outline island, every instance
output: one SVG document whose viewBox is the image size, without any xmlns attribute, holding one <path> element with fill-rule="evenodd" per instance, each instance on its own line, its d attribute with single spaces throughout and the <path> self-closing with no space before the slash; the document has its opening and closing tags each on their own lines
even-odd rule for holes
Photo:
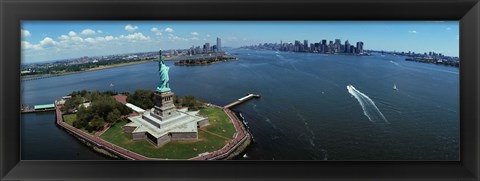
<svg viewBox="0 0 480 181">
<path fill-rule="evenodd" d="M 191 95 L 183 96 L 178 96 L 174 94 L 169 86 L 168 67 L 164 62 L 159 51 L 158 71 L 160 79 L 155 90 L 137 90 L 132 94 L 127 92 L 120 94 L 113 92 L 83 91 L 76 91 L 54 102 L 57 120 L 57 125 L 63 128 L 69 133 L 94 150 L 110 157 L 118 159 L 143 160 L 184 159 L 197 160 L 210 160 L 231 159 L 242 154 L 251 142 L 251 136 L 242 121 L 231 111 L 230 107 L 259 96 L 251 94 L 235 101 L 231 104 L 222 107 L 201 101 Z"/>
<path fill-rule="evenodd" d="M 180 60 L 175 62 L 174 65 L 181 66 L 193 66 L 204 65 L 208 65 L 216 63 L 229 61 L 232 60 L 237 60 L 239 59 L 235 57 L 231 57 L 223 55 L 218 55 L 220 56 L 207 57 L 197 58 Z"/>
</svg>

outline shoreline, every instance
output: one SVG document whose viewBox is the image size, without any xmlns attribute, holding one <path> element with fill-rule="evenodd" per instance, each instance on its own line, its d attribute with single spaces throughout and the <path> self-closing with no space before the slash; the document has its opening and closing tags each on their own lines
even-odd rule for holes
<svg viewBox="0 0 480 181">
<path fill-rule="evenodd" d="M 23 76 L 20 77 L 21 81 L 25 81 L 32 80 L 47 78 L 61 76 L 79 73 L 86 72 L 101 70 L 125 66 L 134 65 L 157 61 L 157 59 L 152 59 L 150 60 L 143 60 L 125 63 L 115 64 L 105 66 L 101 66 L 84 70 L 72 72 L 68 72 L 56 74 L 44 74 L 34 75 L 22 77 Z M 165 57 L 164 60 L 167 61 L 173 61 L 177 59 L 187 57 L 185 56 L 174 56 L 170 57 Z M 198 55 L 201 56 L 207 56 L 205 55 Z"/>
<path fill-rule="evenodd" d="M 57 74 L 44 74 L 31 76 L 25 77 L 21 77 L 21 81 L 25 81 L 41 79 L 53 77 L 62 76 L 80 73 L 85 72 L 90 72 L 95 71 L 108 69 L 113 68 L 126 66 L 133 65 L 142 64 L 157 61 L 154 59 L 152 60 L 145 60 L 133 62 L 116 64 L 105 66 L 101 66 L 84 70 L 72 72 L 68 72 Z"/>
</svg>

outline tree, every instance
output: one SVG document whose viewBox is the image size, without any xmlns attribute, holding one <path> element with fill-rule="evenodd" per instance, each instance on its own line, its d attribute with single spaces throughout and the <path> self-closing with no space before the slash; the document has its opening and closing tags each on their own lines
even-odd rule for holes
<svg viewBox="0 0 480 181">
<path fill-rule="evenodd" d="M 118 102 L 111 96 L 109 92 L 101 93 L 97 91 L 92 92 L 84 91 L 80 91 L 71 93 L 72 98 L 67 100 L 63 108 L 69 108 L 65 110 L 72 108 L 77 108 L 77 120 L 73 124 L 74 127 L 79 128 L 84 128 L 90 132 L 100 130 L 102 129 L 106 122 L 113 123 L 121 119 L 121 115 L 126 115 L 130 113 L 131 109 L 124 105 Z M 91 101 L 90 107 L 78 106 L 88 100 Z"/>
<path fill-rule="evenodd" d="M 93 119 L 89 124 L 92 130 L 97 131 L 102 129 L 105 123 L 104 119 L 97 115 L 93 117 Z"/>
<path fill-rule="evenodd" d="M 119 110 L 118 109 L 114 109 L 114 111 L 113 111 L 109 113 L 108 113 L 106 121 L 109 123 L 113 123 L 120 119 L 121 118 L 121 114 Z"/>
<path fill-rule="evenodd" d="M 127 102 L 131 103 L 140 107 L 144 109 L 148 109 L 154 106 L 154 100 L 153 102 L 154 92 L 151 90 L 136 90 L 135 92 L 127 97 Z"/>
</svg>

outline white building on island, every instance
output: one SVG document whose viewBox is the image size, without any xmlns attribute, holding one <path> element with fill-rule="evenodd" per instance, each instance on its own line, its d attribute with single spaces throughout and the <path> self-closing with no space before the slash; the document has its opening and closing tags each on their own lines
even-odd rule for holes
<svg viewBox="0 0 480 181">
<path fill-rule="evenodd" d="M 174 94 L 168 86 L 168 69 L 161 59 L 162 55 L 160 50 L 159 61 L 159 72 L 161 77 L 159 86 L 154 94 L 154 99 L 155 103 L 154 107 L 149 110 L 144 110 L 130 103 L 125 104 L 140 115 L 127 118 L 132 121 L 123 126 L 125 133 L 132 133 L 132 140 L 141 140 L 145 139 L 157 146 L 163 145 L 171 141 L 178 140 L 198 140 L 198 128 L 205 126 L 209 124 L 208 118 L 200 116 L 198 111 L 190 111 L 186 108 L 180 109 L 177 110 L 173 102 L 173 98 Z"/>
</svg>

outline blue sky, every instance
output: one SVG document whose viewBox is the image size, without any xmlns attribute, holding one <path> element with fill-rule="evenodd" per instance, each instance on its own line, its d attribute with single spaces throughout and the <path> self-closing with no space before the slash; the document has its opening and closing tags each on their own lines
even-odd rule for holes
<svg viewBox="0 0 480 181">
<path fill-rule="evenodd" d="M 358 41 L 364 41 L 364 49 L 424 52 L 433 51 L 451 56 L 459 56 L 459 21 L 329 21 L 181 21 L 21 21 L 22 63 L 29 63 L 85 56 L 93 56 L 140 52 L 155 51 L 159 49 L 188 48 L 193 45 L 200 46 L 207 42 L 214 45 L 217 36 L 222 39 L 222 46 L 236 47 L 268 42 L 292 42 L 296 40 L 314 42 L 318 42 L 323 39 L 332 40 L 339 38 L 343 43 L 346 39 L 353 44 Z"/>
</svg>

